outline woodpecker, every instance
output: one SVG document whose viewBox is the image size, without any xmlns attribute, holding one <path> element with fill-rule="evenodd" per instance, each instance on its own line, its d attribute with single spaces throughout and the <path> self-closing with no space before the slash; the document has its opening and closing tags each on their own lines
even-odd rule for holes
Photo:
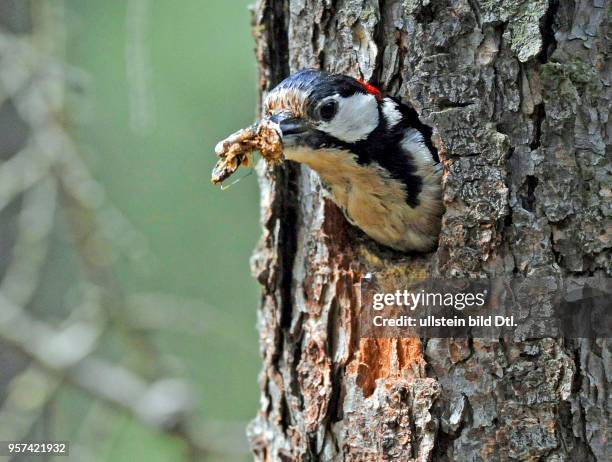
<svg viewBox="0 0 612 462">
<path fill-rule="evenodd" d="M 379 90 L 367 83 L 348 76 L 307 69 L 289 76 L 268 93 L 264 101 L 264 117 L 278 125 L 286 159 L 304 164 L 316 172 L 333 200 L 340 208 L 350 223 L 359 228 L 375 241 L 399 251 L 429 251 L 436 245 L 443 211 L 441 196 L 441 181 L 442 171 L 437 154 L 430 142 L 431 130 L 419 121 L 416 111 L 391 97 L 383 97 Z"/>
</svg>

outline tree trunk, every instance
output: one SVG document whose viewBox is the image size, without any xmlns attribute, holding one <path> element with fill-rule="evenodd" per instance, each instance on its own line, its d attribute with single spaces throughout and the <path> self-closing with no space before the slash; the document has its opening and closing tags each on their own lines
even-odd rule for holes
<svg viewBox="0 0 612 462">
<path fill-rule="evenodd" d="M 290 73 L 310 66 L 365 79 L 416 108 L 422 121 L 433 128 L 433 141 L 445 166 L 444 199 L 446 210 L 437 251 L 424 255 L 402 255 L 379 247 L 349 225 L 322 191 L 317 175 L 307 168 L 293 164 L 260 173 L 263 236 L 251 264 L 263 288 L 259 325 L 263 369 L 260 376 L 261 408 L 248 433 L 257 461 L 353 461 L 608 460 L 610 345 L 605 339 L 543 339 L 527 341 L 447 339 L 359 339 L 360 279 L 370 271 L 398 286 L 415 274 L 449 277 L 521 275 L 583 278 L 611 273 L 610 141 L 609 0 L 594 1 L 410 0 L 260 0 L 255 9 L 255 29 L 262 95 Z"/>
</svg>

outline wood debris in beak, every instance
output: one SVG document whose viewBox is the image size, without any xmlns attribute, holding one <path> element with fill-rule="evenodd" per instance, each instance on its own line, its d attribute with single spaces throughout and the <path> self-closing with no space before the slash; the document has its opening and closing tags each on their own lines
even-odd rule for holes
<svg viewBox="0 0 612 462">
<path fill-rule="evenodd" d="M 278 162 L 282 160 L 282 144 L 280 135 L 278 125 L 269 120 L 265 119 L 260 122 L 249 127 L 236 132 L 217 144 L 215 148 L 215 152 L 219 158 L 212 172 L 211 182 L 216 185 L 221 183 L 228 178 L 237 170 L 240 165 L 248 166 L 252 151 L 258 150 L 264 159 L 270 164 Z"/>
</svg>

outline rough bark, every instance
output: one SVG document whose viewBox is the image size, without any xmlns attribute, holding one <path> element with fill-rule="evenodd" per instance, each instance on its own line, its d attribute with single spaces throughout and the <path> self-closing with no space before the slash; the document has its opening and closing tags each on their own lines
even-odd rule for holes
<svg viewBox="0 0 612 462">
<path fill-rule="evenodd" d="M 254 13 L 262 95 L 292 71 L 313 66 L 369 80 L 416 108 L 423 122 L 434 128 L 433 140 L 445 165 L 444 198 L 446 209 L 438 250 L 428 255 L 402 255 L 380 248 L 348 224 L 322 191 L 317 176 L 306 168 L 291 164 L 271 172 L 260 170 L 263 236 L 253 259 L 253 270 L 263 287 L 259 324 L 263 368 L 260 376 L 261 407 L 248 432 L 257 461 L 373 460 L 464 461 L 495 460 L 607 460 L 610 407 L 610 343 L 605 340 L 548 339 L 524 341 L 445 339 L 359 339 L 359 279 L 370 270 L 397 287 L 417 273 L 443 277 L 496 275 L 553 276 L 579 279 L 612 273 L 610 254 L 611 239 L 609 14 L 611 1 L 391 0 L 259 0 Z"/>
</svg>

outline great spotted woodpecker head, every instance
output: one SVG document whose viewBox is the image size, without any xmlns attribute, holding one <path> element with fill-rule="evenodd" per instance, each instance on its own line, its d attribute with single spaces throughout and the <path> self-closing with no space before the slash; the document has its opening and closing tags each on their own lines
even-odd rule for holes
<svg viewBox="0 0 612 462">
<path fill-rule="evenodd" d="M 389 97 L 384 97 L 375 87 L 351 77 L 309 69 L 297 72 L 284 80 L 268 94 L 264 102 L 265 117 L 280 127 L 284 154 L 287 159 L 306 164 L 318 174 L 333 200 L 344 212 L 348 220 L 378 242 L 401 251 L 411 250 L 426 251 L 434 247 L 438 236 L 442 211 L 441 196 L 441 172 L 436 153 L 429 142 L 431 130 L 420 122 L 415 110 Z"/>
<path fill-rule="evenodd" d="M 355 143 L 365 139 L 379 126 L 379 102 L 381 95 L 379 91 L 373 87 L 347 76 L 327 73 L 314 70 L 305 70 L 294 74 L 283 81 L 265 99 L 265 110 L 273 119 L 277 119 L 281 128 L 285 147 L 307 146 L 316 149 L 332 144 Z"/>
</svg>

